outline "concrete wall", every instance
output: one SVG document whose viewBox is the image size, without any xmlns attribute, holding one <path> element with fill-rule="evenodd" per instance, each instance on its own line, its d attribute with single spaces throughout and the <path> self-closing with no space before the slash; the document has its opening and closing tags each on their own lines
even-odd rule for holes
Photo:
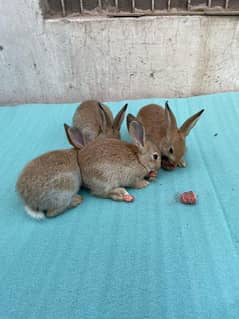
<svg viewBox="0 0 239 319">
<path fill-rule="evenodd" d="M 12 0 L 10 1 L 0 1 L 0 104 L 7 104 L 37 102 L 76 102 L 84 99 L 95 98 L 102 100 L 113 100 L 150 97 L 176 97 L 223 91 L 239 90 L 239 22 L 238 17 L 202 17 L 198 16 L 190 17 L 175 16 L 134 18 L 96 18 L 49 20 L 43 20 L 37 0 L 28 1 L 24 0 Z"/>
</svg>

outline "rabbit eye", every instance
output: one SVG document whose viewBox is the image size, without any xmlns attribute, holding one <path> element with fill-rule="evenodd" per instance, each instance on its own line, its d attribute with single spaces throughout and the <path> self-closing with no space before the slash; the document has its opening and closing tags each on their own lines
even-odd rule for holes
<svg viewBox="0 0 239 319">
<path fill-rule="evenodd" d="M 157 160 L 159 157 L 160 156 L 156 153 L 155 152 L 152 156 L 154 160 Z"/>
<path fill-rule="evenodd" d="M 172 147 L 169 148 L 169 153 L 172 154 L 174 153 L 172 152 L 174 152 Z"/>
</svg>

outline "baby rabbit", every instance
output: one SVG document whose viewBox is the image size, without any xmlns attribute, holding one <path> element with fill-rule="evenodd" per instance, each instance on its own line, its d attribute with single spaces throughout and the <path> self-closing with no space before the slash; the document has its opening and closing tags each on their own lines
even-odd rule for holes
<svg viewBox="0 0 239 319">
<path fill-rule="evenodd" d="M 126 103 L 123 108 L 122 108 L 114 119 L 110 110 L 106 105 L 101 104 L 102 108 L 99 107 L 99 102 L 94 100 L 86 101 L 79 105 L 73 117 L 73 126 L 80 128 L 84 136 L 87 143 L 93 141 L 97 136 L 111 138 L 115 138 L 120 139 L 120 128 L 124 118 L 127 107 Z M 102 109 L 105 111 L 102 114 Z"/>
<path fill-rule="evenodd" d="M 75 149 L 70 149 L 68 150 L 59 150 L 46 153 L 31 161 L 23 170 L 17 182 L 16 188 L 25 205 L 26 212 L 33 218 L 40 219 L 47 217 L 53 217 L 62 213 L 67 209 L 79 205 L 83 198 L 77 194 L 80 188 L 82 182 L 77 155 L 78 151 Z M 74 136 L 75 141 L 75 146 L 79 151 L 84 145 L 84 141 L 80 132 L 77 128 L 73 128 L 65 127 L 68 135 Z"/>
<path fill-rule="evenodd" d="M 129 194 L 124 187 L 144 188 L 150 183 L 143 178 L 152 171 L 156 171 L 160 168 L 161 162 L 160 154 L 157 146 L 145 138 L 145 133 L 143 127 L 134 116 L 129 114 L 127 117 L 127 125 L 133 144 L 115 139 L 97 139 L 83 148 L 78 154 L 78 161 L 79 161 L 83 185 L 92 191 L 90 192 L 97 196 L 114 199 L 112 200 L 131 202 L 135 198 Z M 77 146 L 77 139 L 73 136 L 68 136 L 71 144 Z M 103 106 L 102 111 L 104 112 Z"/>
<path fill-rule="evenodd" d="M 177 126 L 176 119 L 167 102 L 166 102 L 164 110 L 160 105 L 153 104 L 147 105 L 141 108 L 137 116 L 138 120 L 142 123 L 145 129 L 146 136 L 149 136 L 156 145 L 158 145 L 161 151 L 162 159 L 162 168 L 169 170 L 176 168 L 177 166 L 182 167 L 186 167 L 186 163 L 183 158 L 186 148 L 185 140 L 190 131 L 195 125 L 204 110 L 203 109 L 186 120 L 183 124 L 178 130 Z"/>
</svg>

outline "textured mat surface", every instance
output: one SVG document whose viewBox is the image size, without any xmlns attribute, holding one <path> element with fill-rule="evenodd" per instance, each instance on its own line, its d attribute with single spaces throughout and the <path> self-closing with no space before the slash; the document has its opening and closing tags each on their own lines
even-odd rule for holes
<svg viewBox="0 0 239 319">
<path fill-rule="evenodd" d="M 238 168 L 239 148 L 239 92 L 181 99 L 171 99 L 169 102 L 180 124 L 193 113 L 204 107 L 206 111 L 188 138 L 187 168 L 171 172 L 161 171 L 158 180 L 145 189 L 130 191 L 137 198 L 133 204 L 120 203 L 94 197 L 84 191 L 85 200 L 79 207 L 54 219 L 38 222 L 27 216 L 15 191 L 15 184 L 18 174 L 27 162 L 46 151 L 68 147 L 62 123 L 70 122 L 77 105 L 30 105 L 0 108 L 1 133 L 0 138 L 1 157 L 0 176 L 0 319 L 68 318 L 99 319 L 126 319 L 157 318 L 170 319 L 207 318 L 214 319 L 239 318 L 239 203 L 238 194 L 239 172 Z M 176 193 L 192 189 L 199 194 L 199 200 L 196 206 L 185 206 L 175 201 Z M 130 101 L 128 111 L 134 113 L 144 104 L 151 102 L 165 103 L 163 99 Z M 109 103 L 115 114 L 125 102 Z M 128 138 L 124 125 L 123 138 Z"/>
</svg>

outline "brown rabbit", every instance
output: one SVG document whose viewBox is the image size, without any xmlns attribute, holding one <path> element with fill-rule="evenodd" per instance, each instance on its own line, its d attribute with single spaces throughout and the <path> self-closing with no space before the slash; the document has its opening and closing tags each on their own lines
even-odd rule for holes
<svg viewBox="0 0 239 319">
<path fill-rule="evenodd" d="M 150 137 L 152 141 L 158 145 L 160 149 L 162 157 L 162 167 L 168 170 L 176 168 L 177 166 L 182 167 L 186 167 L 186 163 L 183 158 L 186 148 L 185 140 L 190 131 L 195 125 L 204 110 L 202 110 L 192 116 L 184 122 L 182 126 L 178 130 L 177 126 L 176 119 L 167 102 L 166 102 L 164 110 L 160 105 L 153 104 L 147 105 L 141 108 L 137 116 L 138 120 L 142 123 L 145 129 L 146 135 Z"/>
<path fill-rule="evenodd" d="M 86 101 L 79 105 L 73 117 L 73 126 L 80 128 L 84 136 L 87 143 L 93 141 L 96 137 L 101 136 L 99 137 L 115 138 L 120 139 L 120 131 L 121 125 L 124 119 L 125 113 L 127 108 L 127 104 L 122 108 L 114 119 L 112 114 L 109 108 L 105 105 L 101 104 L 102 108 L 99 108 L 99 102 L 94 100 Z M 104 112 L 101 112 L 103 108 Z"/>
<path fill-rule="evenodd" d="M 70 149 L 68 150 L 59 150 L 46 153 L 31 161 L 23 170 L 17 182 L 16 188 L 25 204 L 26 211 L 32 218 L 41 219 L 47 217 L 53 217 L 64 212 L 68 208 L 74 207 L 80 204 L 82 200 L 81 196 L 77 194 L 80 188 L 82 181 L 77 156 L 78 151 L 75 149 Z M 84 145 L 84 141 L 80 132 L 77 128 L 71 128 L 65 126 L 68 135 L 74 136 L 76 149 L 81 149 Z"/>
<path fill-rule="evenodd" d="M 141 188 L 146 186 L 150 183 L 143 178 L 152 171 L 156 171 L 160 168 L 161 162 L 160 154 L 158 148 L 151 142 L 145 139 L 145 135 L 143 127 L 134 116 L 129 114 L 127 117 L 128 127 L 133 144 L 115 139 L 98 139 L 87 145 L 78 153 L 78 161 L 79 161 L 83 185 L 91 190 L 91 193 L 97 196 L 109 198 L 114 200 L 130 202 L 135 199 L 128 193 L 124 187 L 128 187 Z M 75 148 L 78 142 L 72 136 L 68 136 L 69 140 L 72 145 L 76 142 Z"/>
</svg>

